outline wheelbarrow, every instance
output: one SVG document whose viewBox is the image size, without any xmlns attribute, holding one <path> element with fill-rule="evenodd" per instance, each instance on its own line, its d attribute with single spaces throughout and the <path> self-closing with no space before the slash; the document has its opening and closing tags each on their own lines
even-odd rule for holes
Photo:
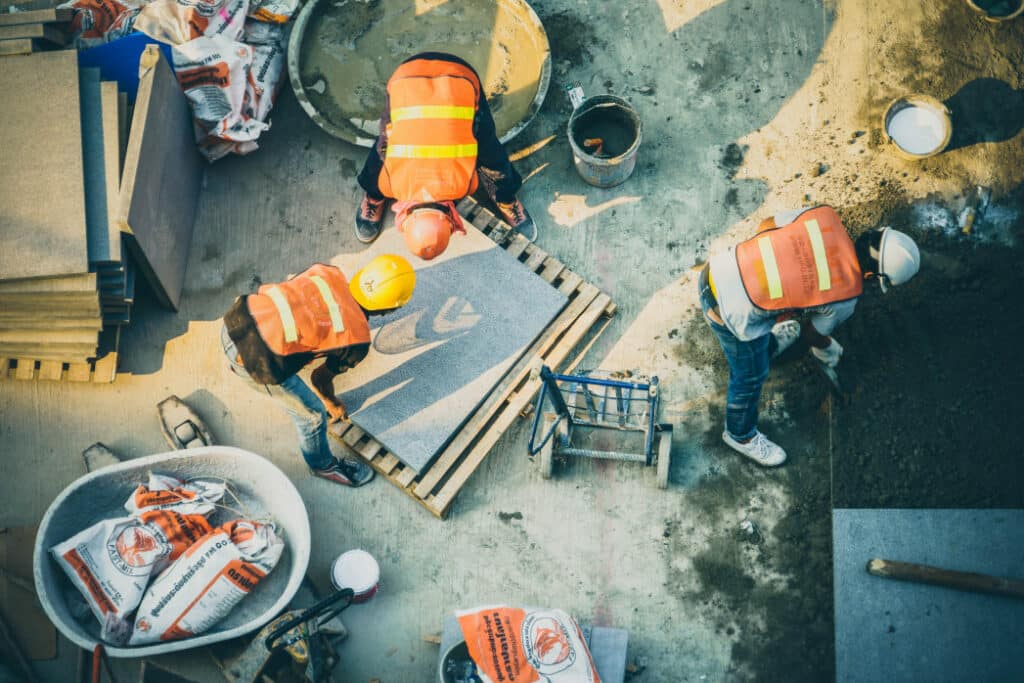
<svg viewBox="0 0 1024 683">
<path fill-rule="evenodd" d="M 144 657 L 189 649 L 235 638 L 259 629 L 285 609 L 300 586 L 308 566 L 311 542 L 309 522 L 305 506 L 297 490 L 284 473 L 268 460 L 251 452 L 227 446 L 207 446 L 143 457 L 108 466 L 81 477 L 62 491 L 52 503 L 42 519 L 34 548 L 34 575 L 36 591 L 46 614 L 62 634 L 76 645 L 88 651 L 101 644 L 109 657 Z M 276 568 L 222 620 L 209 630 L 191 638 L 133 647 L 116 647 L 100 640 L 100 625 L 90 612 L 85 620 L 75 620 L 69 599 L 79 599 L 79 594 L 50 555 L 49 548 L 103 519 L 125 515 L 123 504 L 137 486 L 146 481 L 151 471 L 183 478 L 221 478 L 227 480 L 238 499 L 234 504 L 255 516 L 272 518 L 287 546 Z M 237 513 L 218 510 L 210 519 L 215 526 L 234 517 Z"/>
<path fill-rule="evenodd" d="M 624 372 L 595 371 L 566 375 L 553 373 L 547 366 L 542 366 L 536 373 L 542 384 L 537 400 L 528 450 L 531 458 L 539 454 L 540 470 L 543 479 L 552 478 L 555 459 L 561 457 L 582 457 L 644 463 L 647 467 L 656 466 L 658 488 L 667 489 L 669 476 L 673 425 L 659 422 L 659 381 L 657 377 L 635 376 Z M 634 451 L 600 450 L 575 446 L 573 438 L 585 430 L 612 430 L 640 435 L 640 448 Z M 546 400 L 554 411 L 543 412 Z"/>
</svg>

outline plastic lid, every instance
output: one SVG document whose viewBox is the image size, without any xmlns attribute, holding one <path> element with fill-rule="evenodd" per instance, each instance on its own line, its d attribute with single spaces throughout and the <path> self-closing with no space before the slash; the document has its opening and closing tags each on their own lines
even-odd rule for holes
<svg viewBox="0 0 1024 683">
<path fill-rule="evenodd" d="M 378 562 L 367 552 L 360 549 L 346 551 L 336 559 L 332 568 L 332 581 L 337 588 L 349 587 L 358 595 L 373 589 L 378 583 L 380 574 Z"/>
</svg>

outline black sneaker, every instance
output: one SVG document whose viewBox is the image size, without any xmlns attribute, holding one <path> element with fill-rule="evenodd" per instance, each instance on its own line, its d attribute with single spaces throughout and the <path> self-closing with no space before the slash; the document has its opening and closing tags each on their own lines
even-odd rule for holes
<svg viewBox="0 0 1024 683">
<path fill-rule="evenodd" d="M 378 237 L 381 231 L 384 219 L 386 199 L 375 200 L 365 194 L 355 218 L 355 229 L 357 238 L 364 243 L 371 243 Z"/>
<path fill-rule="evenodd" d="M 319 470 L 311 470 L 314 475 L 345 486 L 358 487 L 367 483 L 374 478 L 375 472 L 367 463 L 353 459 L 340 459 L 335 457 L 332 465 L 325 469 Z"/>
<path fill-rule="evenodd" d="M 532 218 L 522 203 L 517 199 L 509 203 L 495 202 L 503 220 L 525 237 L 531 242 L 535 240 L 537 236 L 537 228 Z"/>
</svg>

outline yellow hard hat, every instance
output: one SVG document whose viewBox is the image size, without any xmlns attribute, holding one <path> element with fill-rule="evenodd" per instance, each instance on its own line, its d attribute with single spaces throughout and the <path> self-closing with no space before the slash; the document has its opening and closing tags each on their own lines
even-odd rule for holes
<svg viewBox="0 0 1024 683">
<path fill-rule="evenodd" d="M 410 263 L 403 257 L 391 254 L 385 254 L 376 257 L 356 273 L 349 284 L 350 293 L 363 308 L 370 311 L 396 308 L 405 305 L 411 298 L 415 288 L 416 278 L 415 273 Z"/>
</svg>

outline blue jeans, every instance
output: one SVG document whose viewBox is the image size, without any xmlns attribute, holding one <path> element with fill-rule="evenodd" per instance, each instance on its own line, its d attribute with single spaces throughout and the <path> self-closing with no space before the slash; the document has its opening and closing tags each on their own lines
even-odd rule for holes
<svg viewBox="0 0 1024 683">
<path fill-rule="evenodd" d="M 226 328 L 222 327 L 221 338 L 223 350 L 233 372 L 255 390 L 270 396 L 283 406 L 291 418 L 298 434 L 301 454 L 309 467 L 315 470 L 325 469 L 333 464 L 334 458 L 328 445 L 327 436 L 328 415 L 320 399 L 297 374 L 290 377 L 278 385 L 267 385 L 259 384 L 250 377 L 241 363 L 234 343 L 227 334 Z"/>
<path fill-rule="evenodd" d="M 708 310 L 713 307 L 713 296 L 708 285 L 704 284 L 700 288 L 700 297 L 705 319 L 716 335 L 726 357 L 730 370 L 726 410 L 726 430 L 733 439 L 744 441 L 753 437 L 757 432 L 758 405 L 763 385 L 769 371 L 771 334 L 747 342 L 741 341 L 726 327 L 715 322 L 708 317 Z"/>
</svg>

